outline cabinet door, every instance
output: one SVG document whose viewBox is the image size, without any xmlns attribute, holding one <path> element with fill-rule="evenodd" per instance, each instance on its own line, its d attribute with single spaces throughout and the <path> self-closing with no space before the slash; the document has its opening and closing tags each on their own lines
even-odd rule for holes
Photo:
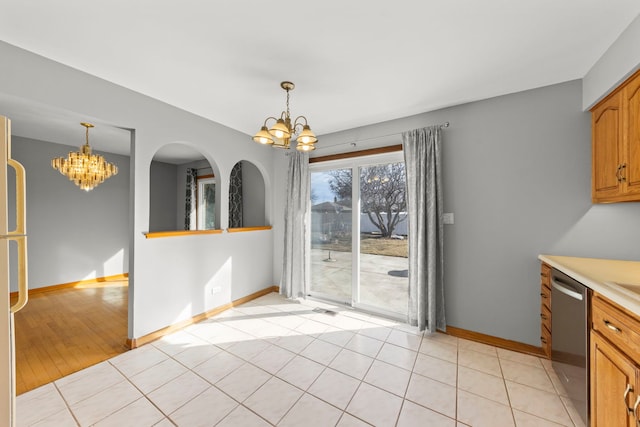
<svg viewBox="0 0 640 427">
<path fill-rule="evenodd" d="M 628 412 L 627 408 L 633 405 L 638 392 L 637 387 L 637 371 L 636 366 L 597 333 L 591 331 L 591 379 L 590 383 L 591 393 L 591 427 L 635 427 L 635 421 L 632 414 Z M 629 387 L 631 388 L 627 394 L 625 400 L 625 393 Z"/>
<path fill-rule="evenodd" d="M 640 75 L 627 83 L 623 92 L 622 104 L 623 152 L 622 158 L 624 167 L 622 175 L 624 178 L 623 185 L 625 194 L 640 194 Z M 637 200 L 637 196 L 633 199 Z"/>
<path fill-rule="evenodd" d="M 607 100 L 592 111 L 592 197 L 594 202 L 604 201 L 608 198 L 617 196 L 621 187 L 619 178 L 621 172 L 619 168 L 622 164 L 620 157 L 623 151 L 621 147 L 622 142 L 620 120 L 620 92 L 616 94 Z"/>
</svg>

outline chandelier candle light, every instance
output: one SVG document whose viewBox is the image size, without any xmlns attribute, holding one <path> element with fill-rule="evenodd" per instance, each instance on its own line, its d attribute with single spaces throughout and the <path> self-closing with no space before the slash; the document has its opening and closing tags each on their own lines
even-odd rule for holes
<svg viewBox="0 0 640 427">
<path fill-rule="evenodd" d="M 61 157 L 52 159 L 51 164 L 54 169 L 59 171 L 63 175 L 67 177 L 83 190 L 87 191 L 91 190 L 112 176 L 117 175 L 118 169 L 116 165 L 111 163 L 106 162 L 103 156 L 96 154 L 92 154 L 92 150 L 89 144 L 89 128 L 95 127 L 92 123 L 79 123 L 86 128 L 86 143 L 82 146 L 78 152 L 69 152 L 67 159 Z"/>
<path fill-rule="evenodd" d="M 272 146 L 278 148 L 289 149 L 292 136 L 297 135 L 295 141 L 297 142 L 296 149 L 303 152 L 315 150 L 315 144 L 318 140 L 308 124 L 306 117 L 298 115 L 292 123 L 289 108 L 289 92 L 296 87 L 292 82 L 284 81 L 280 85 L 286 92 L 286 111 L 282 112 L 280 118 L 268 117 L 265 121 L 259 132 L 253 136 L 253 140 L 258 143 Z M 269 129 L 266 124 L 270 120 L 275 121 L 274 125 Z"/>
</svg>

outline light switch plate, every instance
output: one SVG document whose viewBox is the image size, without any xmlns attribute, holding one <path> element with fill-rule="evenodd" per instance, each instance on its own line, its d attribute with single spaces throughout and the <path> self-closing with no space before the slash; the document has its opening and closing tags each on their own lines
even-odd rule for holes
<svg viewBox="0 0 640 427">
<path fill-rule="evenodd" d="M 443 216 L 443 223 L 446 224 L 454 224 L 454 213 L 444 213 Z"/>
</svg>

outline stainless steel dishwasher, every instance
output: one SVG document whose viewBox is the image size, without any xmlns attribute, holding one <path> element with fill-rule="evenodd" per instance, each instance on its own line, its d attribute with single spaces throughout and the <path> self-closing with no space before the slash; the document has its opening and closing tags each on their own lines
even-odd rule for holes
<svg viewBox="0 0 640 427">
<path fill-rule="evenodd" d="M 584 285 L 560 271 L 553 268 L 551 278 L 552 358 L 552 365 L 561 383 L 556 385 L 565 389 L 559 390 L 561 395 L 566 397 L 583 420 L 585 426 L 589 426 L 588 417 L 588 316 L 588 290 Z"/>
</svg>

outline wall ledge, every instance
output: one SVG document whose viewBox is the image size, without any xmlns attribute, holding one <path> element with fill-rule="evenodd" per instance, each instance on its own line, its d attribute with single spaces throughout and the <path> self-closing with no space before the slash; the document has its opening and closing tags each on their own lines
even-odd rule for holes
<svg viewBox="0 0 640 427">
<path fill-rule="evenodd" d="M 224 230 L 220 229 L 216 229 L 212 230 L 181 230 L 173 231 L 151 232 L 143 233 L 147 239 L 184 236 L 202 235 L 209 234 L 222 234 Z"/>
<path fill-rule="evenodd" d="M 254 231 L 267 230 L 271 230 L 273 226 L 254 226 L 256 227 L 252 227 L 232 228 L 228 228 L 227 231 L 228 233 L 247 232 Z"/>
</svg>

